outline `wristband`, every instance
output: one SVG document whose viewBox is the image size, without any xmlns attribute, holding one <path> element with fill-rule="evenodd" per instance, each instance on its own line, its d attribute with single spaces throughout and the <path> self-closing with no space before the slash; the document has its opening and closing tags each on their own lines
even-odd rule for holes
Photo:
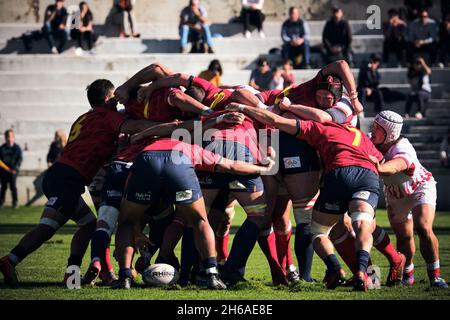
<svg viewBox="0 0 450 320">
<path fill-rule="evenodd" d="M 214 112 L 212 109 L 206 108 L 207 109 L 203 109 L 201 113 L 201 115 L 209 115 Z"/>
<path fill-rule="evenodd" d="M 241 111 L 245 111 L 243 110 L 247 107 L 243 104 L 238 104 L 238 110 Z"/>
<path fill-rule="evenodd" d="M 269 106 L 265 105 L 262 101 L 259 101 L 257 105 L 257 107 L 265 110 L 269 109 Z"/>
</svg>

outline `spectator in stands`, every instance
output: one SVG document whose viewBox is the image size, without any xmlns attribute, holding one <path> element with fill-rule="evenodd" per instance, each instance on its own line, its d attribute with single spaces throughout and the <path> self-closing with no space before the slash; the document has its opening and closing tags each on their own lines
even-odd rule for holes
<svg viewBox="0 0 450 320">
<path fill-rule="evenodd" d="M 53 54 L 57 54 L 62 52 L 68 40 L 68 34 L 66 30 L 66 25 L 68 16 L 68 12 L 64 6 L 64 0 L 56 0 L 54 4 L 48 6 L 45 11 L 44 21 L 44 25 L 42 29 L 43 34 L 48 43 Z M 60 44 L 57 47 L 57 42 Z"/>
<path fill-rule="evenodd" d="M 442 20 L 445 20 L 448 14 L 450 14 L 450 1 L 446 0 L 441 0 L 441 14 Z"/>
<path fill-rule="evenodd" d="M 430 57 L 428 63 L 431 65 L 436 62 L 437 52 L 437 44 L 438 28 L 436 23 L 433 19 L 429 18 L 428 13 L 425 9 L 420 12 L 420 17 L 409 24 L 408 29 L 407 39 L 408 43 L 407 48 L 407 55 L 409 63 L 413 62 L 413 56 L 418 55 L 426 54 Z"/>
<path fill-rule="evenodd" d="M 366 100 L 370 100 L 374 102 L 376 114 L 382 111 L 382 107 L 384 104 L 383 95 L 379 87 L 381 76 L 378 70 L 381 62 L 381 58 L 376 54 L 371 54 L 370 59 L 368 63 L 362 65 L 359 71 L 358 80 L 358 95 L 360 102 L 364 107 Z"/>
<path fill-rule="evenodd" d="M 341 59 L 345 59 L 349 65 L 353 65 L 351 48 L 352 34 L 349 23 L 343 17 L 343 13 L 342 9 L 335 7 L 333 10 L 333 16 L 325 25 L 322 36 L 322 40 L 325 51 L 325 61 L 328 63 Z"/>
<path fill-rule="evenodd" d="M 55 132 L 54 140 L 51 144 L 47 155 L 47 161 L 48 167 L 49 167 L 54 164 L 59 157 L 67 142 L 67 136 L 64 131 L 60 129 Z"/>
<path fill-rule="evenodd" d="M 292 60 L 295 69 L 299 68 L 301 64 L 308 69 L 310 68 L 310 48 L 309 46 L 310 30 L 308 23 L 301 18 L 300 9 L 293 6 L 289 8 L 289 18 L 282 24 L 281 35 L 283 42 L 283 58 Z"/>
<path fill-rule="evenodd" d="M 443 67 L 444 66 L 450 67 L 450 12 L 446 17 L 444 21 L 440 24 L 439 32 L 439 36 L 440 42 L 439 41 L 440 57 L 440 64 L 441 62 Z"/>
<path fill-rule="evenodd" d="M 406 8 L 406 17 L 408 21 L 412 21 L 416 19 L 420 16 L 420 12 L 423 10 L 427 10 L 428 11 L 433 5 L 433 1 L 431 0 L 404 0 L 404 5 Z"/>
<path fill-rule="evenodd" d="M 277 66 L 277 67 L 274 68 L 272 72 L 272 78 L 269 87 L 270 90 L 280 90 L 284 89 L 284 83 L 283 72 L 282 68 Z"/>
<path fill-rule="evenodd" d="M 71 29 L 71 37 L 77 40 L 78 47 L 75 52 L 76 55 L 82 55 L 84 49 L 92 53 L 94 36 L 93 31 L 93 16 L 89 7 L 87 3 L 83 1 L 79 4 L 80 16 L 80 24 L 79 29 Z M 86 41 L 86 46 L 83 45 Z"/>
<path fill-rule="evenodd" d="M 219 60 L 215 59 L 210 62 L 210 63 L 207 70 L 202 71 L 198 76 L 198 77 L 206 80 L 217 86 L 221 86 L 221 78 L 223 71 L 222 72 L 222 67 Z"/>
<path fill-rule="evenodd" d="M 264 91 L 269 90 L 272 79 L 272 74 L 268 60 L 265 58 L 259 58 L 257 62 L 257 68 L 252 71 L 250 76 L 249 85 L 259 91 Z"/>
<path fill-rule="evenodd" d="M 264 0 L 242 0 L 241 3 L 242 3 L 241 18 L 243 22 L 244 30 L 244 35 L 247 39 L 251 37 L 251 33 L 250 26 L 255 26 L 259 34 L 260 38 L 265 38 L 265 35 L 263 31 L 263 24 L 265 17 L 262 11 L 263 10 Z"/>
<path fill-rule="evenodd" d="M 134 6 L 135 0 L 114 0 L 113 14 L 113 20 L 115 25 L 118 25 L 119 29 L 119 37 L 140 37 L 140 34 L 135 32 L 135 26 L 136 26 L 134 17 L 132 11 Z"/>
<path fill-rule="evenodd" d="M 405 49 L 405 39 L 407 28 L 407 23 L 400 19 L 398 10 L 394 9 L 390 9 L 388 12 L 389 18 L 383 25 L 383 33 L 384 37 L 383 48 L 383 62 L 388 64 L 390 52 L 396 55 L 398 65 L 401 64 L 403 60 L 403 53 Z"/>
<path fill-rule="evenodd" d="M 212 46 L 212 39 L 211 32 L 209 26 L 206 22 L 207 12 L 203 6 L 201 6 L 199 0 L 190 0 L 189 5 L 182 10 L 180 16 L 180 21 L 179 30 L 181 39 L 180 43 L 181 47 L 180 49 L 181 53 L 187 53 L 187 45 L 190 37 L 198 38 L 202 35 L 208 46 L 208 53 L 214 53 Z"/>
<path fill-rule="evenodd" d="M 425 114 L 427 103 L 431 96 L 431 88 L 429 76 L 432 72 L 431 70 L 422 57 L 417 57 L 412 65 L 409 67 L 407 76 L 410 85 L 411 91 L 408 96 L 405 106 L 405 117 L 408 118 L 411 114 L 411 108 L 415 102 L 418 106 L 418 110 L 415 116 L 418 119 L 422 119 Z"/>
<path fill-rule="evenodd" d="M 1 183 L 0 198 L 0 207 L 4 204 L 6 192 L 8 184 L 12 194 L 12 204 L 15 209 L 18 203 L 18 197 L 17 192 L 16 181 L 20 168 L 22 161 L 22 151 L 19 145 L 15 144 L 15 137 L 13 129 L 9 129 L 5 131 L 5 142 L 0 148 L 0 159 L 2 162 L 2 166 L 0 166 L 0 179 Z"/>
<path fill-rule="evenodd" d="M 450 168 L 450 128 L 447 133 L 447 136 L 444 136 L 442 141 L 440 149 L 440 153 L 441 165 L 446 168 Z"/>
<path fill-rule="evenodd" d="M 295 82 L 295 74 L 292 72 L 293 68 L 292 61 L 288 59 L 285 59 L 283 65 L 283 71 L 282 75 L 284 80 L 284 88 L 285 88 L 294 84 Z"/>
</svg>

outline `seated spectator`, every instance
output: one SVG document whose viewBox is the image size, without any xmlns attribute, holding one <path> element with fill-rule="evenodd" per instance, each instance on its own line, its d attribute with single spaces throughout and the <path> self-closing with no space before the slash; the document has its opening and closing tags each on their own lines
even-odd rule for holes
<svg viewBox="0 0 450 320">
<path fill-rule="evenodd" d="M 270 90 L 280 90 L 284 89 L 284 83 L 283 72 L 281 68 L 279 67 L 275 67 L 272 73 L 272 78 L 269 87 Z"/>
<path fill-rule="evenodd" d="M 202 71 L 198 76 L 198 77 L 206 80 L 210 82 L 216 86 L 221 86 L 222 67 L 219 61 L 220 60 L 215 59 L 210 62 L 210 63 L 207 70 Z"/>
<path fill-rule="evenodd" d="M 310 29 L 308 23 L 301 18 L 300 11 L 298 7 L 289 7 L 289 18 L 282 25 L 281 35 L 283 42 L 283 58 L 292 60 L 295 69 L 299 68 L 302 65 L 309 69 L 310 67 L 310 49 L 309 45 Z"/>
<path fill-rule="evenodd" d="M 448 14 L 450 14 L 450 1 L 446 0 L 441 0 L 440 7 L 441 5 L 441 14 L 442 20 L 445 20 Z"/>
<path fill-rule="evenodd" d="M 293 66 L 291 60 L 287 59 L 286 59 L 283 64 L 283 71 L 282 75 L 284 80 L 284 88 L 285 88 L 294 84 L 295 82 L 295 74 L 291 71 L 293 70 Z"/>
<path fill-rule="evenodd" d="M 422 119 L 425 114 L 426 110 L 427 103 L 431 96 L 431 87 L 429 77 L 432 71 L 431 70 L 422 57 L 417 57 L 414 63 L 409 67 L 407 76 L 411 89 L 411 91 L 408 96 L 405 106 L 405 117 L 408 118 L 411 114 L 411 110 L 414 103 L 418 104 L 418 110 L 415 116 L 418 119 Z"/>
<path fill-rule="evenodd" d="M 12 195 L 12 202 L 13 208 L 16 208 L 18 204 L 18 197 L 16 183 L 22 161 L 22 151 L 19 145 L 15 143 L 15 137 L 14 132 L 11 128 L 5 131 L 5 142 L 0 148 L 0 159 L 2 162 L 2 166 L 0 166 L 0 179 L 1 183 L 0 196 L 0 207 L 3 206 L 8 185 L 11 191 Z"/>
<path fill-rule="evenodd" d="M 48 43 L 52 53 L 55 54 L 62 53 L 66 44 L 68 40 L 68 34 L 66 30 L 66 25 L 68 16 L 68 12 L 64 6 L 64 0 L 56 0 L 54 4 L 47 7 L 45 11 L 44 21 L 44 25 L 42 28 L 43 35 Z M 60 44 L 57 47 L 57 42 Z"/>
<path fill-rule="evenodd" d="M 399 12 L 395 9 L 391 9 L 388 11 L 389 19 L 383 25 L 383 33 L 384 37 L 383 48 L 383 62 L 388 64 L 390 52 L 396 55 L 398 65 L 401 64 L 403 60 L 403 53 L 405 49 L 405 39 L 407 27 L 406 23 L 399 18 Z"/>
<path fill-rule="evenodd" d="M 257 62 L 257 68 L 252 71 L 250 76 L 249 85 L 255 89 L 259 91 L 264 91 L 269 90 L 272 79 L 272 74 L 267 58 L 260 58 Z"/>
<path fill-rule="evenodd" d="M 67 142 L 67 136 L 64 132 L 63 130 L 57 130 L 55 133 L 54 140 L 51 144 L 47 155 L 47 161 L 48 167 L 49 167 L 54 164 L 59 157 Z"/>
<path fill-rule="evenodd" d="M 264 0 L 242 0 L 241 18 L 243 22 L 244 30 L 244 35 L 247 39 L 251 37 L 251 33 L 250 26 L 255 26 L 259 34 L 260 38 L 265 38 L 265 35 L 263 31 L 263 24 L 265 17 L 262 11 L 263 9 Z"/>
<path fill-rule="evenodd" d="M 426 53 L 429 57 L 428 63 L 431 65 L 436 62 L 437 52 L 437 42 L 438 30 L 436 22 L 428 16 L 428 12 L 424 9 L 420 14 L 420 18 L 417 19 L 410 23 L 408 27 L 407 40 L 408 41 L 407 48 L 407 55 L 409 63 L 413 62 L 413 56 Z"/>
<path fill-rule="evenodd" d="M 440 57 L 440 61 L 444 67 L 445 66 L 450 67 L 450 12 L 446 17 L 444 21 L 440 24 L 439 32 L 439 36 L 440 42 L 439 41 Z"/>
<path fill-rule="evenodd" d="M 209 26 L 206 22 L 207 12 L 202 5 L 200 6 L 199 0 L 190 0 L 189 5 L 182 10 L 180 16 L 180 21 L 179 30 L 181 39 L 180 42 L 180 53 L 187 53 L 187 45 L 190 37 L 200 38 L 202 35 L 208 46 L 208 53 L 214 53 L 212 46 L 212 38 Z"/>
<path fill-rule="evenodd" d="M 446 168 L 450 168 L 450 128 L 447 133 L 447 136 L 444 136 L 444 137 L 441 144 L 440 151 L 440 155 L 441 165 Z"/>
<path fill-rule="evenodd" d="M 344 20 L 342 8 L 333 8 L 333 16 L 325 25 L 322 36 L 322 40 L 325 50 L 325 62 L 330 63 L 337 60 L 344 59 L 351 65 L 353 64 L 352 59 L 351 45 L 352 39 L 352 33 L 348 21 Z"/>
<path fill-rule="evenodd" d="M 365 64 L 360 68 L 358 78 L 358 96 L 361 104 L 365 106 L 366 100 L 370 100 L 374 102 L 376 114 L 382 111 L 382 107 L 384 104 L 383 95 L 379 87 L 381 76 L 378 70 L 381 61 L 380 57 L 376 54 L 372 54 L 370 57 L 369 63 Z"/>
<path fill-rule="evenodd" d="M 71 37 L 77 41 L 78 46 L 75 52 L 78 56 L 83 54 L 83 50 L 86 50 L 92 52 L 94 35 L 93 34 L 93 16 L 87 3 L 83 1 L 79 4 L 80 14 L 80 24 L 79 29 L 72 29 L 71 33 Z M 83 44 L 86 43 L 86 46 Z"/>
<path fill-rule="evenodd" d="M 408 21 L 412 21 L 418 18 L 419 18 L 420 13 L 423 9 L 428 11 L 433 5 L 433 0 L 404 0 L 404 5 L 406 9 L 406 17 Z"/>
<path fill-rule="evenodd" d="M 140 34 L 135 32 L 135 20 L 132 11 L 134 6 L 135 0 L 114 0 L 114 5 L 112 15 L 114 24 L 118 26 L 119 30 L 119 37 L 140 37 Z"/>
</svg>

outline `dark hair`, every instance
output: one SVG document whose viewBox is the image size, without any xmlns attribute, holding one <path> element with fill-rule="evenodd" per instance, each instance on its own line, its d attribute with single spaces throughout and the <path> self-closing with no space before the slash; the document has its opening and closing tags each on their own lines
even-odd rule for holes
<svg viewBox="0 0 450 320">
<path fill-rule="evenodd" d="M 113 84 L 109 80 L 105 79 L 97 79 L 89 85 L 88 85 L 86 89 L 87 91 L 87 97 L 89 102 L 92 107 L 102 105 L 104 105 L 105 101 L 105 97 L 115 88 Z"/>
<path fill-rule="evenodd" d="M 388 16 L 390 17 L 395 16 L 399 16 L 399 11 L 397 10 L 398 9 L 392 8 L 388 10 Z"/>
<path fill-rule="evenodd" d="M 268 58 L 262 57 L 257 60 L 257 65 L 258 67 L 262 67 L 265 63 L 269 64 L 268 60 L 266 59 Z"/>
<path fill-rule="evenodd" d="M 288 10 L 289 14 L 289 15 L 293 13 L 292 12 L 296 9 L 299 9 L 295 6 L 291 6 L 290 8 L 289 6 L 289 12 Z"/>
<path fill-rule="evenodd" d="M 341 11 L 341 8 L 336 6 L 335 5 L 332 9 L 333 14 L 338 13 L 336 12 Z"/>
<path fill-rule="evenodd" d="M 11 128 L 9 129 L 7 129 L 4 133 L 5 138 L 7 138 L 8 137 L 10 133 L 14 133 L 13 129 Z"/>
<path fill-rule="evenodd" d="M 334 97 L 336 102 L 342 98 L 343 88 L 343 81 L 339 76 L 335 75 L 328 75 L 323 78 L 317 83 L 316 87 L 316 91 L 321 89 L 329 91 Z"/>
<path fill-rule="evenodd" d="M 220 74 L 222 77 L 222 67 L 219 60 L 215 59 L 211 61 L 208 67 L 208 70 L 212 72 L 216 72 Z"/>
<path fill-rule="evenodd" d="M 374 53 L 373 52 L 370 56 L 370 61 L 373 62 L 381 62 L 381 58 L 378 54 Z"/>
<path fill-rule="evenodd" d="M 204 92 L 206 91 L 201 88 L 194 86 L 189 87 L 191 88 L 186 89 L 184 93 L 189 96 L 200 102 L 202 102 L 205 97 L 206 93 Z"/>
</svg>

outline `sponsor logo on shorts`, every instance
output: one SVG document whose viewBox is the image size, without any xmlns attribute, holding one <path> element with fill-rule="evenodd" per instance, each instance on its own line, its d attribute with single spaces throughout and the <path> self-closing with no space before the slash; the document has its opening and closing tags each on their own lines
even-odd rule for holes
<svg viewBox="0 0 450 320">
<path fill-rule="evenodd" d="M 199 183 L 203 185 L 211 185 L 213 182 L 213 180 L 211 176 L 209 175 L 207 176 L 205 176 L 199 179 Z"/>
<path fill-rule="evenodd" d="M 107 196 L 112 198 L 112 197 L 116 198 L 118 197 L 122 197 L 122 192 L 121 192 L 117 190 L 107 190 Z"/>
<path fill-rule="evenodd" d="M 187 190 L 183 191 L 180 191 L 176 192 L 176 201 L 183 201 L 192 199 L 193 194 L 192 190 Z"/>
<path fill-rule="evenodd" d="M 229 183 L 229 188 L 235 190 L 242 190 L 246 189 L 246 186 L 244 184 L 237 180 L 233 181 Z"/>
<path fill-rule="evenodd" d="M 58 197 L 52 197 L 48 199 L 46 206 L 53 206 L 56 202 L 58 199 Z"/>
<path fill-rule="evenodd" d="M 326 210 L 335 211 L 339 211 L 340 209 L 339 203 L 325 203 L 324 206 Z"/>
<path fill-rule="evenodd" d="M 301 166 L 301 164 L 300 157 L 296 156 L 298 157 L 289 157 L 283 158 L 284 163 L 284 167 L 287 169 L 294 168 L 300 168 Z"/>
<path fill-rule="evenodd" d="M 135 197 L 136 200 L 141 201 L 150 201 L 151 199 L 151 193 L 142 193 L 136 192 L 134 197 Z"/>
<path fill-rule="evenodd" d="M 363 199 L 364 200 L 368 200 L 370 196 L 370 192 L 368 191 L 361 191 L 357 192 L 353 194 L 353 198 Z"/>
</svg>

